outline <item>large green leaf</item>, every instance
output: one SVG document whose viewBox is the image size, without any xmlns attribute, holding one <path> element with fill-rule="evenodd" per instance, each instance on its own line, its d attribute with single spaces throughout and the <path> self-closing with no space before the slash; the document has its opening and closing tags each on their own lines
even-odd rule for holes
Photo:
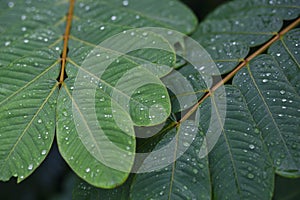
<svg viewBox="0 0 300 200">
<path fill-rule="evenodd" d="M 30 175 L 40 164 L 48 153 L 53 141 L 55 128 L 55 119 L 56 101 L 58 94 L 58 85 L 55 79 L 59 69 L 59 63 L 53 55 L 56 55 L 51 51 L 39 51 L 33 56 L 20 58 L 9 65 L 1 68 L 0 73 L 0 117 L 1 121 L 0 132 L 1 143 L 0 148 L 0 176 L 1 180 L 8 180 L 12 176 L 18 177 L 18 182 Z"/>
<path fill-rule="evenodd" d="M 293 48 L 299 44 L 298 39 L 294 39 L 299 33 L 299 29 L 295 29 L 283 37 L 269 49 L 269 53 L 274 56 L 262 55 L 258 57 L 236 75 L 234 79 L 234 84 L 238 85 L 244 95 L 250 110 L 262 133 L 262 135 L 271 155 L 277 173 L 286 176 L 299 177 L 300 164 L 299 153 L 299 141 L 300 120 L 299 116 L 300 108 L 299 84 L 300 78 L 298 49 Z M 275 58 L 280 61 L 276 62 Z M 281 56 L 283 60 L 279 59 Z"/>
<path fill-rule="evenodd" d="M 130 185 L 132 180 L 132 176 L 131 175 L 123 185 L 116 188 L 107 190 L 107 189 L 98 188 L 94 187 L 87 183 L 77 177 L 75 177 L 75 186 L 73 190 L 72 199 L 78 199 L 93 200 L 97 199 L 114 200 L 128 200 L 129 196 L 130 189 Z"/>
<path fill-rule="evenodd" d="M 242 60 L 246 57 L 249 51 L 249 47 L 257 46 L 265 42 L 275 35 L 281 28 L 284 20 L 290 20 L 299 16 L 300 10 L 300 2 L 292 0 L 281 1 L 269 0 L 271 1 L 251 0 L 247 1 L 241 0 L 236 0 L 221 6 L 213 12 L 202 22 L 200 24 L 193 36 L 199 43 L 205 47 L 215 61 L 221 73 L 225 73 L 230 71 Z"/>
<path fill-rule="evenodd" d="M 249 111 L 245 101 L 241 93 L 237 88 L 227 86 L 226 90 L 227 106 L 219 106 L 216 111 L 222 113 L 221 109 L 226 109 L 226 118 L 222 133 L 215 146 L 210 153 L 208 157 L 203 155 L 203 149 L 210 150 L 205 142 L 209 140 L 203 140 L 205 135 L 209 138 L 209 126 L 220 127 L 220 119 L 210 119 L 211 110 L 215 103 L 214 98 L 206 100 L 200 107 L 200 130 L 195 129 L 195 125 L 188 120 L 182 123 L 180 127 L 177 131 L 173 130 L 169 131 L 153 150 L 159 149 L 170 142 L 172 137 L 176 137 L 177 141 L 171 149 L 174 153 L 174 158 L 167 158 L 173 163 L 156 171 L 136 175 L 133 181 L 130 194 L 132 199 L 236 199 L 270 199 L 272 195 L 274 176 L 273 167 L 265 145 L 262 140 L 260 132 Z M 184 145 L 189 145 L 187 135 L 193 135 L 193 131 L 197 131 L 196 136 L 187 151 L 183 152 L 180 143 Z M 153 165 L 159 165 L 157 162 Z M 222 95 L 218 93 L 215 95 Z"/>
<path fill-rule="evenodd" d="M 210 181 L 208 166 L 208 161 L 207 157 L 200 159 L 199 155 L 201 146 L 203 143 L 203 136 L 197 133 L 198 130 L 194 120 L 187 120 L 177 128 L 174 128 L 166 134 L 160 142 L 155 147 L 152 151 L 161 151 L 160 155 L 153 158 L 156 159 L 150 163 L 154 166 L 160 166 L 157 170 L 150 172 L 138 174 L 134 178 L 130 193 L 131 199 L 210 199 L 211 194 Z M 165 151 L 159 149 L 164 149 L 164 146 L 172 145 Z M 165 166 L 161 163 L 166 163 Z"/>
<path fill-rule="evenodd" d="M 149 33 L 148 38 L 158 44 L 166 44 L 168 51 L 151 49 L 133 51 L 126 54 L 119 52 L 118 46 L 106 46 L 102 53 L 106 56 L 112 56 L 117 59 L 100 75 L 82 66 L 84 60 L 99 43 L 112 36 L 125 30 L 137 27 L 154 26 L 166 27 L 188 33 L 194 30 L 197 20 L 189 9 L 177 1 L 118 1 L 76 1 L 69 40 L 67 66 L 67 78 L 59 90 L 59 85 L 56 80 L 59 75 L 60 65 L 60 54 L 63 49 L 66 15 L 69 4 L 64 1 L 54 1 L 50 4 L 46 1 L 17 1 L 2 1 L 0 12 L 0 41 L 1 45 L 0 54 L 0 111 L 0 136 L 1 140 L 0 157 L 1 180 L 7 180 L 12 176 L 17 176 L 19 181 L 25 178 L 36 169 L 50 149 L 53 140 L 56 123 L 58 141 L 60 152 L 73 170 L 81 177 L 93 185 L 108 188 L 121 184 L 127 177 L 134 160 L 135 142 L 133 125 L 150 125 L 161 123 L 170 114 L 170 104 L 167 91 L 159 79 L 171 70 L 170 66 L 175 63 L 175 55 L 170 44 L 156 33 Z M 96 80 L 97 89 L 95 99 L 91 98 L 87 101 L 73 96 L 73 90 L 80 91 L 80 87 L 76 87 L 76 76 L 81 73 L 89 76 L 89 80 Z M 84 125 L 86 113 L 82 112 L 83 103 L 89 103 L 97 98 L 95 106 L 96 119 Z M 127 153 L 128 159 L 117 159 L 119 155 L 101 151 L 111 142 Z M 95 132 L 88 131 L 92 122 L 100 124 L 103 129 L 106 140 L 102 140 Z M 126 85 L 117 83 L 128 70 L 134 70 L 131 82 Z M 113 169 L 101 162 L 101 155 L 107 156 L 103 159 L 118 165 L 124 161 L 123 172 L 118 169 Z M 144 87 L 134 88 L 136 78 L 142 78 L 149 81 Z M 118 113 L 118 117 L 123 119 L 122 123 L 111 118 L 114 112 Z M 168 66 L 165 71 L 155 70 L 162 65 Z M 123 108 L 126 101 L 129 101 L 129 110 Z M 126 95 L 130 89 L 134 89 L 132 96 Z M 137 111 L 145 105 L 145 113 Z M 89 92 L 89 88 L 81 87 L 82 91 Z M 91 59 L 87 64 L 98 64 Z M 130 45 L 128 39 L 124 45 Z M 158 94 L 152 96 L 154 90 Z M 160 103 L 162 107 L 154 107 Z M 77 127 L 78 121 L 83 123 Z M 158 2 L 160 7 L 155 7 Z"/>
<path fill-rule="evenodd" d="M 1 101 L 0 106 L 1 114 L 0 118 L 1 152 L 0 156 L 1 180 L 7 180 L 12 176 L 18 177 L 18 181 L 21 181 L 34 171 L 43 160 L 49 151 L 54 137 L 55 125 L 55 118 L 56 102 L 58 94 L 58 85 L 56 81 L 59 71 L 59 53 L 51 50 L 47 50 L 49 45 L 55 41 L 60 37 L 60 30 L 57 26 L 49 27 L 64 16 L 61 11 L 66 7 L 62 6 L 57 9 L 46 9 L 40 1 L 34 4 L 41 9 L 32 6 L 31 2 L 26 2 L 22 1 L 16 2 L 7 1 L 2 4 L 4 9 L 0 13 L 1 33 L 0 40 L 1 44 L 0 55 L 0 91 Z M 54 5 L 58 3 L 53 1 Z"/>
<path fill-rule="evenodd" d="M 209 166 L 211 175 L 213 191 L 213 199 L 270 199 L 272 195 L 274 176 L 273 167 L 262 139 L 258 128 L 250 113 L 242 93 L 237 88 L 230 86 L 226 86 L 226 96 L 227 102 L 225 123 L 220 138 L 208 156 L 209 158 Z M 214 124 L 208 125 L 209 119 L 208 114 L 200 116 L 201 127 L 206 131 L 209 126 L 213 126 Z M 200 111 L 202 113 L 209 113 L 212 105 L 209 100 L 201 104 Z M 215 121 L 212 123 L 219 123 L 219 121 Z"/>
</svg>

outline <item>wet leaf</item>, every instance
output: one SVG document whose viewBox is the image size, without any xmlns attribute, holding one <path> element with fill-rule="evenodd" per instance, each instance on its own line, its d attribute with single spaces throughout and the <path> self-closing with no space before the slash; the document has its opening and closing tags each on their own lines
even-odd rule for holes
<svg viewBox="0 0 300 200">
<path fill-rule="evenodd" d="M 268 53 L 272 55 L 261 55 L 254 60 L 245 68 L 240 71 L 235 77 L 233 83 L 239 87 L 245 97 L 247 103 L 255 121 L 262 132 L 262 136 L 269 150 L 275 168 L 277 173 L 284 176 L 299 177 L 299 171 L 300 167 L 299 158 L 299 142 L 300 119 L 299 115 L 300 111 L 300 104 L 299 87 L 298 89 L 300 71 L 299 70 L 299 56 L 294 52 L 298 52 L 293 47 L 300 42 L 297 40 L 289 40 L 299 33 L 299 29 L 295 29 L 283 37 L 269 49 Z M 279 59 L 282 56 L 283 60 Z"/>
<path fill-rule="evenodd" d="M 215 146 L 208 155 L 209 161 L 209 167 L 211 176 L 213 199 L 250 199 L 254 198 L 259 199 L 271 199 L 273 188 L 274 174 L 272 164 L 265 145 L 262 139 L 257 125 L 253 119 L 242 94 L 238 89 L 232 86 L 226 86 L 226 98 L 227 102 L 225 123 L 220 136 Z M 216 133 L 208 131 L 211 126 L 217 126 L 220 120 L 210 121 L 210 116 L 202 115 L 200 117 L 201 126 L 207 137 Z M 211 107 L 211 101 L 205 101 L 200 107 L 200 113 L 210 113 Z"/>
<path fill-rule="evenodd" d="M 98 56 L 91 52 L 98 44 L 117 34 L 133 28 L 149 26 L 156 26 L 170 28 L 187 33 L 194 31 L 197 20 L 189 9 L 177 1 L 103 1 L 99 2 L 91 1 L 76 1 L 69 39 L 66 73 L 66 80 L 62 83 L 60 89 L 57 79 L 60 75 L 61 59 L 64 40 L 68 37 L 63 37 L 68 19 L 66 15 L 68 11 L 69 3 L 65 1 L 54 1 L 50 3 L 46 1 L 16 1 L 2 1 L 0 20 L 0 78 L 0 136 L 1 140 L 0 155 L 0 180 L 7 180 L 13 176 L 18 177 L 18 181 L 22 180 L 34 171 L 43 160 L 50 149 L 54 137 L 55 127 L 60 151 L 65 160 L 77 174 L 91 184 L 99 187 L 110 188 L 120 184 L 126 180 L 133 162 L 135 149 L 135 142 L 133 125 L 146 126 L 160 123 L 166 119 L 170 113 L 170 100 L 166 89 L 161 82 L 159 78 L 170 72 L 175 62 L 175 54 L 170 44 L 157 34 L 149 32 L 147 43 L 165 45 L 168 51 L 151 49 L 145 50 L 139 48 L 128 53 L 120 52 L 120 45 L 127 46 L 134 41 L 128 40 L 108 46 L 110 43 L 103 44 L 107 49 L 101 51 L 103 59 L 99 58 L 98 62 L 92 59 L 83 66 L 86 57 Z M 94 107 L 95 115 L 92 120 L 88 121 L 84 103 L 90 103 L 96 98 L 97 102 Z M 85 87 L 98 88 L 93 99 L 85 94 L 86 99 L 72 96 L 75 91 L 91 92 Z M 112 61 L 100 74 L 93 71 L 87 65 L 95 66 L 105 60 Z M 120 154 L 107 153 L 105 145 L 114 144 L 125 157 L 120 158 Z M 89 130 L 99 122 L 102 128 L 102 136 Z M 138 78 L 142 78 L 147 81 L 144 86 L 134 82 Z M 82 85 L 78 84 L 78 73 L 86 82 Z M 114 169 L 103 161 L 120 167 L 123 169 Z M 134 36 L 147 36 L 140 32 Z M 117 119 L 113 119 L 114 113 L 118 113 Z M 127 36 L 136 34 L 128 31 Z M 120 79 L 126 75 L 127 79 Z M 158 2 L 160 7 L 155 7 Z M 125 74 L 131 70 L 131 74 Z M 164 66 L 163 70 L 158 68 Z M 122 117 L 122 121 L 117 120 Z"/>
<path fill-rule="evenodd" d="M 300 9 L 300 5 L 299 1 L 292 0 L 278 1 L 272 0 L 268 1 L 252 0 L 248 1 L 236 0 L 221 6 L 211 13 L 204 21 L 200 23 L 198 29 L 192 36 L 202 45 L 203 45 L 213 58 L 222 74 L 229 72 L 242 60 L 246 57 L 249 51 L 249 47 L 253 47 L 261 44 L 267 41 L 275 35 L 281 28 L 284 20 L 290 20 L 299 16 Z"/>
</svg>

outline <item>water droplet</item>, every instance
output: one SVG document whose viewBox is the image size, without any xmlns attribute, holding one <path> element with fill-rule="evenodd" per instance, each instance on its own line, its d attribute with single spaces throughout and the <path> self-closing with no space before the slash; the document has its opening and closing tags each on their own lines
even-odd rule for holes
<svg viewBox="0 0 300 200">
<path fill-rule="evenodd" d="M 280 53 L 276 53 L 276 56 L 280 57 L 278 56 L 282 55 Z"/>
<path fill-rule="evenodd" d="M 31 164 L 28 166 L 28 170 L 32 170 L 33 168 L 33 164 Z"/>
<path fill-rule="evenodd" d="M 26 20 L 27 16 L 26 15 L 22 15 L 21 18 L 21 20 L 24 20 L 22 21 Z"/>
<path fill-rule="evenodd" d="M 24 39 L 24 43 L 29 43 L 29 40 L 28 39 Z"/>
<path fill-rule="evenodd" d="M 46 150 L 42 150 L 41 154 L 44 155 L 45 155 L 47 151 Z"/>
<path fill-rule="evenodd" d="M 100 30 L 104 30 L 105 28 L 105 26 L 101 26 L 100 29 Z M 98 55 L 98 54 L 97 53 L 97 55 Z M 99 55 L 100 55 L 100 54 L 99 53 Z"/>
<path fill-rule="evenodd" d="M 284 95 L 285 93 L 285 91 L 284 90 L 280 90 L 280 94 Z"/>
<path fill-rule="evenodd" d="M 135 16 L 136 19 L 140 19 L 140 16 L 138 15 Z"/>
<path fill-rule="evenodd" d="M 5 44 L 5 46 L 9 46 L 11 42 L 10 41 L 6 41 Z"/>
<path fill-rule="evenodd" d="M 196 174 L 198 173 L 198 170 L 197 169 L 193 169 L 193 173 Z"/>
<path fill-rule="evenodd" d="M 183 142 L 183 146 L 188 147 L 189 145 L 189 143 L 187 142 Z"/>
<path fill-rule="evenodd" d="M 265 83 L 269 81 L 267 79 L 263 79 L 262 82 Z"/>
<path fill-rule="evenodd" d="M 38 122 L 40 125 L 42 123 L 42 119 L 38 119 L 37 123 Z"/>
<path fill-rule="evenodd" d="M 250 173 L 246 176 L 250 179 L 253 179 L 254 177 L 255 176 L 251 173 Z"/>
<path fill-rule="evenodd" d="M 21 29 L 23 32 L 27 30 L 27 28 L 26 27 L 22 27 Z"/>
<path fill-rule="evenodd" d="M 118 18 L 117 17 L 113 15 L 112 17 L 111 15 L 111 20 L 114 21 Z"/>
<path fill-rule="evenodd" d="M 90 168 L 86 168 L 85 170 L 88 174 L 90 172 Z"/>
<path fill-rule="evenodd" d="M 123 0 L 122 5 L 126 7 L 126 6 L 130 5 L 129 4 L 128 0 Z"/>
<path fill-rule="evenodd" d="M 252 151 L 255 147 L 253 144 L 250 144 L 249 147 Z"/>
<path fill-rule="evenodd" d="M 164 191 L 161 191 L 159 194 L 162 196 L 164 193 Z"/>
<path fill-rule="evenodd" d="M 8 2 L 8 7 L 10 8 L 14 7 L 14 2 Z"/>
<path fill-rule="evenodd" d="M 63 111 L 63 115 L 65 116 L 69 116 L 68 115 L 67 111 Z"/>
<path fill-rule="evenodd" d="M 170 30 L 166 33 L 169 35 L 172 35 L 173 33 L 174 32 Z"/>
</svg>

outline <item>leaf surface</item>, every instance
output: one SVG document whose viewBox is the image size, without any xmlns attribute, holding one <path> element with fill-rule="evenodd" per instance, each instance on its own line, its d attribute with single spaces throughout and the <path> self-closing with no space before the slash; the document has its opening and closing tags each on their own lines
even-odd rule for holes
<svg viewBox="0 0 300 200">
<path fill-rule="evenodd" d="M 108 133 L 106 142 L 112 141 L 119 148 L 127 151 L 129 159 L 123 159 L 126 170 L 122 172 L 105 165 L 98 160 L 102 152 L 92 150 L 100 144 L 98 135 L 86 135 L 88 126 L 80 127 L 83 132 L 77 132 L 75 120 L 84 121 L 84 117 L 80 114 L 80 107 L 76 110 L 76 102 L 72 96 L 76 77 L 81 65 L 86 57 L 95 46 L 112 36 L 125 30 L 137 27 L 154 26 L 166 27 L 189 33 L 194 30 L 197 22 L 196 18 L 189 9 L 177 1 L 161 1 L 159 9 L 152 9 L 158 1 L 124 1 L 76 1 L 68 49 L 67 79 L 59 90 L 59 85 L 56 80 L 60 73 L 60 54 L 63 48 L 66 14 L 69 4 L 61 1 L 53 1 L 50 7 L 47 1 L 17 1 L 4 1 L 0 14 L 0 46 L 0 78 L 0 101 L 1 108 L 0 121 L 1 125 L 0 136 L 3 143 L 0 148 L 0 180 L 7 180 L 12 176 L 18 177 L 20 181 L 32 173 L 45 157 L 51 146 L 53 140 L 56 123 L 59 148 L 66 161 L 77 174 L 93 185 L 110 188 L 120 184 L 126 179 L 134 158 L 135 144 L 133 125 L 147 125 L 156 124 L 166 119 L 170 112 L 170 104 L 167 92 L 158 78 L 168 73 L 175 61 L 175 55 L 173 51 L 168 52 L 161 50 L 138 50 L 121 55 L 114 51 L 119 47 L 115 46 L 108 53 L 113 56 L 120 56 L 119 60 L 124 68 L 118 72 L 117 61 L 110 65 L 109 69 L 99 78 L 105 86 L 105 90 L 99 90 L 95 93 L 97 98 L 95 123 L 100 123 Z M 134 84 L 135 76 L 131 77 L 133 81 L 119 89 L 118 80 L 130 69 L 136 69 L 135 77 L 147 77 L 149 84 L 140 88 L 126 87 Z M 166 41 L 162 42 L 162 38 L 153 33 L 148 37 L 161 44 L 171 45 Z M 141 98 L 146 98 L 148 102 L 141 104 L 147 107 L 145 114 L 139 110 Z M 116 120 L 110 119 L 114 112 L 118 112 L 120 118 L 125 119 L 116 125 Z M 106 159 L 115 163 L 119 160 L 111 153 L 106 153 Z M 153 112 L 162 107 L 155 107 L 155 101 L 162 104 L 165 110 L 161 112 Z M 103 98 L 111 99 L 114 91 L 116 102 L 101 101 Z M 132 98 L 123 94 L 126 89 L 134 92 Z M 168 66 L 165 71 L 155 69 L 162 65 Z M 127 100 L 129 100 L 129 110 L 123 108 Z M 95 78 L 92 71 L 89 78 Z M 157 95 L 152 95 L 155 89 Z"/>
<path fill-rule="evenodd" d="M 249 51 L 249 47 L 257 46 L 267 41 L 275 35 L 281 28 L 284 20 L 290 20 L 299 16 L 300 10 L 300 5 L 299 1 L 290 0 L 282 1 L 268 1 L 252 0 L 248 1 L 236 0 L 221 6 L 209 15 L 204 21 L 200 23 L 198 28 L 192 36 L 202 45 L 203 45 L 213 58 L 222 74 L 229 72 L 242 60 L 246 57 Z"/>
<path fill-rule="evenodd" d="M 0 155 L 0 180 L 8 180 L 13 176 L 18 178 L 18 183 L 27 177 L 37 168 L 47 155 L 49 151 L 53 141 L 55 129 L 55 115 L 58 92 L 58 84 L 56 80 L 60 67 L 59 54 L 55 48 L 51 48 L 51 44 L 58 40 L 61 36 L 59 23 L 56 24 L 63 16 L 62 10 L 66 9 L 62 5 L 56 9 L 52 8 L 45 8 L 44 2 L 36 2 L 34 7 L 30 1 L 3 1 L 1 6 L 0 21 L 1 26 L 0 45 L 0 112 L 0 136 L 1 140 Z M 53 5 L 58 5 L 58 1 L 53 1 Z"/>
<path fill-rule="evenodd" d="M 234 84 L 238 86 L 245 97 L 248 106 L 258 126 L 262 132 L 262 135 L 271 155 L 276 172 L 285 176 L 298 177 L 300 168 L 299 161 L 299 129 L 300 119 L 299 114 L 300 110 L 299 103 L 299 90 L 295 87 L 297 82 L 299 82 L 299 63 L 295 62 L 291 63 L 284 63 L 278 64 L 272 56 L 268 55 L 261 55 L 254 60 L 245 68 L 240 71 L 234 78 Z M 276 57 L 278 57 L 278 51 L 282 51 L 282 56 L 286 55 L 286 58 L 293 55 L 285 52 L 285 46 L 277 46 L 285 40 L 283 39 L 268 50 Z M 288 67 L 295 72 L 290 76 L 284 74 L 285 68 Z M 296 32 L 290 32 L 290 36 Z M 270 50 L 277 50 L 274 52 Z"/>
<path fill-rule="evenodd" d="M 226 86 L 226 98 L 227 102 L 225 123 L 220 136 L 216 144 L 212 150 L 208 155 L 209 159 L 209 167 L 211 176 L 213 196 L 213 199 L 271 199 L 273 188 L 274 174 L 272 165 L 266 148 L 263 142 L 258 128 L 251 115 L 241 92 L 236 88 L 232 86 Z M 212 106 L 210 101 L 205 101 L 200 107 L 200 113 L 207 113 L 200 116 L 200 125 L 208 137 L 211 133 L 208 131 L 210 116 L 207 116 Z M 214 120 L 210 126 L 215 126 L 220 120 Z"/>
<path fill-rule="evenodd" d="M 199 154 L 201 145 L 203 144 L 203 136 L 197 133 L 198 130 L 193 120 L 187 120 L 178 128 L 174 128 L 166 134 L 152 151 L 160 151 L 160 154 L 153 158 L 156 160 L 148 163 L 154 167 L 159 166 L 159 169 L 149 172 L 138 174 L 134 177 L 130 194 L 132 199 L 200 199 L 210 199 L 211 194 L 210 181 L 208 166 L 208 161 L 207 157 L 200 159 Z M 172 145 L 166 150 L 162 147 Z M 162 163 L 166 163 L 164 168 Z M 147 162 L 147 159 L 143 162 Z"/>
</svg>

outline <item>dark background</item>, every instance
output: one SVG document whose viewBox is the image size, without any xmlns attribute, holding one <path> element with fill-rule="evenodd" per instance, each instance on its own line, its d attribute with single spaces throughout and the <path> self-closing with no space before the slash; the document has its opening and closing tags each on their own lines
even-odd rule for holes
<svg viewBox="0 0 300 200">
<path fill-rule="evenodd" d="M 52 149 L 46 159 L 34 173 L 28 178 L 19 184 L 16 183 L 16 179 L 14 178 L 7 182 L 0 182 L 0 199 L 7 200 L 67 200 L 72 199 L 72 190 L 74 182 L 74 175 L 59 154 L 55 140 Z M 300 179 L 288 179 L 277 176 L 276 177 L 274 200 L 300 200 Z M 208 13 L 210 13 L 214 8 L 229 0 L 181 0 L 194 11 L 200 21 L 202 21 Z"/>
</svg>

